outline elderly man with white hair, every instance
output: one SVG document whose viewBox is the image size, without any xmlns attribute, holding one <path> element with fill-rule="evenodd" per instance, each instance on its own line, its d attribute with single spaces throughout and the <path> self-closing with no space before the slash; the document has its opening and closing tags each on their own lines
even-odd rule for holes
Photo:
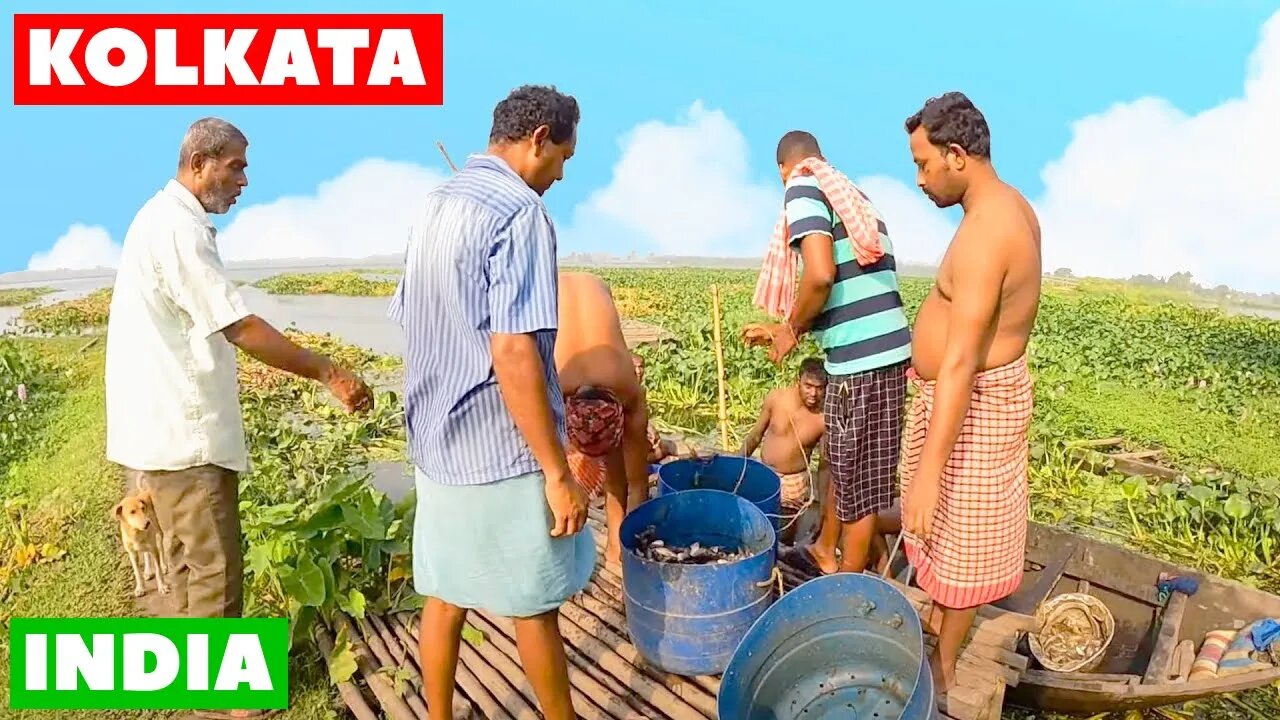
<svg viewBox="0 0 1280 720">
<path fill-rule="evenodd" d="M 179 617 L 235 617 L 241 615 L 243 566 L 238 508 L 238 475 L 248 470 L 248 454 L 239 398 L 236 346 L 268 365 L 324 384 L 349 411 L 366 411 L 372 407 L 371 391 L 361 379 L 324 357 L 296 345 L 247 308 L 235 284 L 227 277 L 215 241 L 216 231 L 209 215 L 226 213 L 247 185 L 247 139 L 238 128 L 219 118 L 204 118 L 191 125 L 182 143 L 176 175 L 141 207 L 125 235 L 109 316 L 105 370 L 108 460 L 124 467 L 131 486 L 147 486 L 152 492 L 159 522 L 170 538 L 169 561 L 172 604 Z M 200 714 L 205 717 L 260 718 L 263 713 L 234 711 Z"/>
</svg>

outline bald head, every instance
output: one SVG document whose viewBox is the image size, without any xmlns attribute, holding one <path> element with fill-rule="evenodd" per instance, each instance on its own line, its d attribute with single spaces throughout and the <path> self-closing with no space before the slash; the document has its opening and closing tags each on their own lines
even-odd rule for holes
<svg viewBox="0 0 1280 720">
<path fill-rule="evenodd" d="M 180 146 L 177 180 L 195 196 L 208 213 L 226 213 L 247 184 L 247 138 L 240 130 L 227 121 L 214 117 L 207 117 L 196 121 L 188 129 Z"/>
<path fill-rule="evenodd" d="M 208 159 L 219 159 L 230 149 L 248 145 L 247 137 L 236 126 L 220 118 L 207 117 L 198 120 L 189 127 L 180 146 L 179 169 L 191 165 L 193 157 L 198 154 Z"/>
<path fill-rule="evenodd" d="M 777 161 L 780 166 L 791 165 L 808 157 L 820 156 L 821 152 L 816 138 L 810 133 L 799 130 L 793 130 L 783 135 L 778 144 L 777 151 Z"/>
</svg>

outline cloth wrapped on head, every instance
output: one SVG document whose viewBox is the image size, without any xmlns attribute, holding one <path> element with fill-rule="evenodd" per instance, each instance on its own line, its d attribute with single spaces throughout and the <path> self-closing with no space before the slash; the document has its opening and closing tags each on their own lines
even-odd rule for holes
<svg viewBox="0 0 1280 720">
<path fill-rule="evenodd" d="M 613 392 L 603 388 L 585 387 L 565 399 L 567 435 L 573 450 L 594 458 L 605 455 L 620 445 L 625 421 L 624 407 Z"/>
</svg>

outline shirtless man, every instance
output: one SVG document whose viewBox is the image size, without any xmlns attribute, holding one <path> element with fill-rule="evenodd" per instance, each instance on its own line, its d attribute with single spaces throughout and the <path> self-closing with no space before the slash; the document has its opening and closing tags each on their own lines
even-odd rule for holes
<svg viewBox="0 0 1280 720">
<path fill-rule="evenodd" d="M 555 347 L 555 360 L 565 403 L 569 462 L 574 476 L 590 497 L 604 491 L 608 537 L 604 558 L 609 563 L 621 563 L 619 528 L 627 510 L 648 498 L 648 418 L 645 396 L 622 332 L 619 316 L 608 286 L 597 276 L 578 272 L 560 272 L 559 277 L 558 332 Z"/>
<path fill-rule="evenodd" d="M 901 521 L 906 555 L 916 570 L 918 584 L 932 597 L 934 610 L 927 625 L 940 639 L 930 661 L 936 684 L 942 692 L 953 687 L 957 654 L 979 606 L 1005 598 L 1018 588 L 1022 575 L 1027 527 L 1027 433 L 1032 415 L 1033 391 L 1025 353 L 1038 311 L 1042 273 L 1039 223 L 1032 207 L 1018 191 L 1000 179 L 991 163 L 989 127 L 980 111 L 962 93 L 952 92 L 930 100 L 905 122 L 920 189 L 940 208 L 960 204 L 965 215 L 942 260 L 934 286 L 918 313 L 913 334 L 911 382 L 917 387 L 905 429 L 901 493 Z"/>
<path fill-rule="evenodd" d="M 785 528 L 779 541 L 791 545 L 795 536 L 798 516 L 812 499 L 813 485 L 809 466 L 814 449 L 825 433 L 823 407 L 827 378 L 822 359 L 808 358 L 802 362 L 798 381 L 795 385 L 774 389 L 765 398 L 760 416 L 744 441 L 741 453 L 749 458 L 763 442 L 760 459 L 781 476 L 782 511 Z"/>
</svg>

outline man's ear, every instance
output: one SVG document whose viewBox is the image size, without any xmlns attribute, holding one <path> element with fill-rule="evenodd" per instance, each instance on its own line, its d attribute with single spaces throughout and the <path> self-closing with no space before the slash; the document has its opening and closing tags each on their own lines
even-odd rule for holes
<svg viewBox="0 0 1280 720">
<path fill-rule="evenodd" d="M 545 144 L 550 141 L 550 129 L 549 125 L 544 124 L 537 127 L 532 134 L 531 138 L 535 154 L 540 156 L 545 150 Z"/>
<path fill-rule="evenodd" d="M 948 161 L 951 166 L 958 171 L 963 170 L 967 162 L 967 151 L 961 146 L 955 143 L 951 143 L 946 148 L 946 152 L 948 156 Z"/>
</svg>

